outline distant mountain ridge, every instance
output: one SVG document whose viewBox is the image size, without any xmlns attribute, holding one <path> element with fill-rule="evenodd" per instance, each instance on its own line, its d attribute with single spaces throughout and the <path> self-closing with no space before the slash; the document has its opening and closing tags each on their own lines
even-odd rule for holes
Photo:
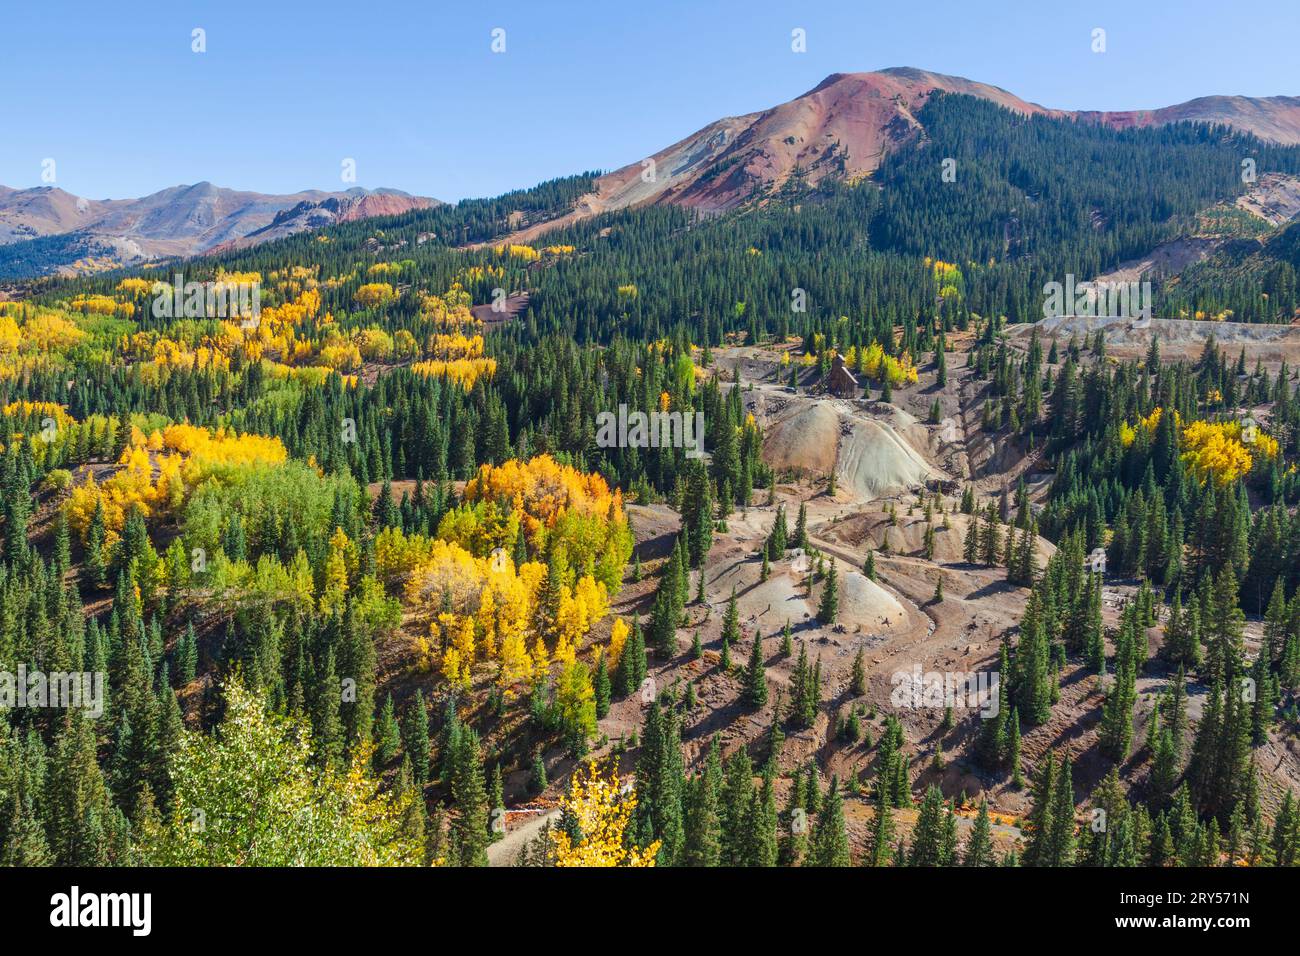
<svg viewBox="0 0 1300 956">
<path fill-rule="evenodd" d="M 1127 111 L 1071 111 L 1048 108 L 986 83 L 909 67 L 895 67 L 874 72 L 834 73 L 800 97 L 765 110 L 718 120 L 660 151 L 598 178 L 594 192 L 582 198 L 570 215 L 516 233 L 523 242 L 553 227 L 606 211 L 642 204 L 673 204 L 714 212 L 727 211 L 785 182 L 798 169 L 810 183 L 828 176 L 855 178 L 871 174 L 888 153 L 922 141 L 926 133 L 916 115 L 936 91 L 978 97 L 1015 112 L 1101 124 L 1116 129 L 1162 125 L 1181 121 L 1218 123 L 1280 145 L 1300 145 L 1300 97 L 1211 96 L 1160 109 Z"/>
<path fill-rule="evenodd" d="M 895 67 L 874 72 L 834 73 L 799 97 L 765 110 L 717 120 L 663 150 L 596 178 L 593 188 L 560 214 L 509 233 L 513 241 L 528 241 L 545 232 L 603 212 L 647 204 L 669 204 L 722 213 L 777 189 L 797 174 L 813 184 L 827 177 L 855 179 L 873 174 L 887 155 L 923 143 L 928 135 L 918 115 L 936 92 L 974 96 L 1026 116 L 1042 116 L 1125 129 L 1189 121 L 1222 124 L 1274 144 L 1300 145 L 1300 97 L 1207 96 L 1160 109 L 1123 111 L 1069 111 L 1048 108 L 987 83 L 909 67 Z M 0 185 L 0 270 L 9 275 L 79 272 L 167 257 L 236 250 L 303 231 L 375 216 L 389 216 L 438 205 L 438 201 L 393 190 L 304 191 L 280 196 L 234 190 L 204 182 L 170 188 L 135 200 L 86 200 L 53 186 L 19 190 Z M 34 240 L 31 249 L 15 250 L 12 244 Z"/>
<path fill-rule="evenodd" d="M 59 244 L 60 250 L 43 269 L 47 271 L 75 272 L 172 256 L 187 256 L 233 247 L 255 233 L 264 241 L 332 223 L 380 215 L 392 215 L 436 205 L 438 201 L 390 189 L 368 190 L 357 187 L 343 192 L 308 190 L 282 196 L 228 189 L 202 182 L 172 187 L 137 199 L 89 200 L 53 186 L 22 189 L 0 186 L 0 246 L 56 236 L 73 236 L 76 240 Z"/>
<path fill-rule="evenodd" d="M 279 211 L 270 223 L 243 236 L 225 241 L 209 249 L 214 254 L 248 247 L 303 231 L 323 228 L 334 224 L 384 216 L 400 215 L 413 209 L 427 208 L 438 203 L 432 200 L 425 200 L 392 190 L 384 190 L 360 194 L 333 195 L 321 200 L 305 200 L 288 209 Z"/>
</svg>

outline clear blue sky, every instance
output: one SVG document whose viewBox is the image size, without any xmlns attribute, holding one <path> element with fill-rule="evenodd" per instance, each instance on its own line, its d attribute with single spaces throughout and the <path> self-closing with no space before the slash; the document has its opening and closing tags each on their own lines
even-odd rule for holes
<svg viewBox="0 0 1300 956">
<path fill-rule="evenodd" d="M 1147 109 L 1209 94 L 1300 95 L 1295 42 L 1300 33 L 1300 1 L 1286 0 L 956 2 L 877 0 L 636 2 L 406 2 L 402 0 L 79 2 L 0 0 L 5 88 L 0 107 L 0 185 L 41 186 L 41 161 L 57 161 L 57 186 L 91 198 L 121 198 L 198 180 L 267 192 L 341 188 L 340 162 L 355 158 L 358 185 L 395 187 L 448 200 L 497 193 L 588 168 L 614 168 L 649 154 L 721 116 L 755 111 L 797 96 L 831 73 L 908 65 L 989 82 L 1043 105 L 1071 109 Z M 791 53 L 790 36 L 796 26 L 807 30 L 807 53 Z M 492 54 L 490 33 L 496 26 L 506 30 L 506 53 Z M 1104 55 L 1089 49 L 1094 26 L 1108 31 Z M 206 29 L 207 53 L 191 53 L 191 30 Z"/>
</svg>

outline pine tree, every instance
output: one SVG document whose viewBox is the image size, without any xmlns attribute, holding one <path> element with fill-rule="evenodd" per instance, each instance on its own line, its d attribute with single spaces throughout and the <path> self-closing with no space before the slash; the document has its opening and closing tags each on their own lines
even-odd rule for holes
<svg viewBox="0 0 1300 956">
<path fill-rule="evenodd" d="M 1130 604 L 1124 611 L 1120 632 L 1116 640 L 1116 664 L 1115 679 L 1103 704 L 1099 747 L 1116 761 L 1126 760 L 1131 743 L 1133 732 L 1133 710 L 1136 699 L 1136 681 L 1137 657 L 1140 652 L 1137 645 L 1140 640 L 1138 607 Z"/>
<path fill-rule="evenodd" d="M 944 824 L 940 852 L 940 866 L 949 867 L 958 865 L 958 843 L 957 820 L 953 804 L 950 800 L 944 818 Z"/>
<path fill-rule="evenodd" d="M 1084 635 L 1085 651 L 1088 666 L 1100 676 L 1104 674 L 1106 667 L 1104 631 L 1101 609 L 1101 587 L 1096 575 L 1088 574 Z"/>
<path fill-rule="evenodd" d="M 1055 822 L 1057 786 L 1057 764 L 1055 754 L 1050 751 L 1034 784 L 1031 799 L 1031 811 L 1028 819 L 1030 838 L 1022 859 L 1025 866 L 1051 866 L 1051 844 Z"/>
<path fill-rule="evenodd" d="M 1050 715 L 1052 678 L 1048 669 L 1049 653 L 1048 639 L 1042 619 L 1042 603 L 1037 592 L 1032 592 L 1023 620 L 1016 652 L 1016 707 L 1035 725 L 1046 722 Z"/>
<path fill-rule="evenodd" d="M 675 865 L 681 852 L 684 832 L 683 805 L 684 774 L 682 765 L 680 723 L 673 708 L 662 708 L 657 700 L 651 703 L 647 717 L 641 752 L 636 771 L 638 786 L 637 818 L 640 843 L 645 846 L 657 839 L 662 842 L 656 860 L 658 865 L 668 866 Z"/>
<path fill-rule="evenodd" d="M 53 560 L 56 575 L 60 580 L 71 564 L 71 544 L 66 509 L 58 508 L 55 514 L 55 543 Z"/>
<path fill-rule="evenodd" d="M 936 786 L 932 785 L 927 789 L 918 817 L 916 826 L 913 832 L 911 849 L 908 859 L 908 865 L 914 867 L 933 867 L 943 865 L 942 842 L 947 813 L 942 794 Z"/>
<path fill-rule="evenodd" d="M 178 677 L 182 685 L 192 682 L 196 676 L 198 659 L 197 642 L 192 623 L 187 623 L 186 630 L 178 644 L 176 652 L 176 660 Z"/>
<path fill-rule="evenodd" d="M 1251 678 L 1254 690 L 1254 699 L 1251 706 L 1251 743 L 1255 746 L 1260 746 L 1267 742 L 1269 731 L 1274 721 L 1275 702 L 1274 689 L 1274 679 L 1267 658 L 1267 647 L 1265 647 L 1253 665 Z"/>
<path fill-rule="evenodd" d="M 817 706 L 819 701 L 819 688 L 814 685 L 814 674 L 808 662 L 806 645 L 801 641 L 798 659 L 792 679 L 792 692 L 790 718 L 793 725 L 799 728 L 811 727 L 815 719 Z"/>
<path fill-rule="evenodd" d="M 529 773 L 529 791 L 535 795 L 540 794 L 548 787 L 548 781 L 545 763 L 542 752 L 539 750 L 534 752 Z"/>
<path fill-rule="evenodd" d="M 410 795 L 402 814 L 399 828 L 402 836 L 416 846 L 425 847 L 427 842 L 426 812 L 423 796 L 415 785 L 409 760 L 405 756 L 400 765 L 397 779 L 393 791 L 395 796 L 400 800 Z"/>
<path fill-rule="evenodd" d="M 980 552 L 980 537 L 979 516 L 976 512 L 969 520 L 963 546 L 963 560 L 969 564 L 975 564 L 979 562 Z"/>
<path fill-rule="evenodd" d="M 357 620 L 355 604 L 350 600 L 345 609 L 342 621 L 342 635 L 343 639 L 341 668 L 344 674 L 353 681 L 350 698 L 343 703 L 344 736 L 349 755 L 360 745 L 368 744 L 372 737 L 377 664 L 375 646 L 367 629 Z"/>
<path fill-rule="evenodd" d="M 856 651 L 852 666 L 850 681 L 850 690 L 856 696 L 864 696 L 867 690 L 865 668 L 861 646 Z"/>
<path fill-rule="evenodd" d="M 323 663 L 320 667 L 315 690 L 315 706 L 313 716 L 313 740 L 317 758 L 324 767 L 337 770 L 342 764 L 345 740 L 341 712 L 341 702 L 340 685 L 336 671 L 334 650 L 330 648 L 326 651 Z"/>
<path fill-rule="evenodd" d="M 1233 567 L 1229 564 L 1221 569 L 1214 579 L 1211 593 L 1210 616 L 1202 621 L 1206 634 L 1206 650 L 1205 659 L 1208 678 L 1212 681 L 1220 677 L 1225 677 L 1239 670 L 1243 651 L 1242 641 L 1244 616 L 1238 605 L 1237 579 Z"/>
<path fill-rule="evenodd" d="M 728 602 L 724 617 L 722 632 L 722 638 L 724 645 L 733 646 L 738 642 L 741 636 L 739 621 L 739 616 L 736 591 L 733 586 Z"/>
<path fill-rule="evenodd" d="M 784 505 L 778 506 L 773 528 L 767 540 L 769 554 L 775 559 L 781 559 L 788 546 L 788 536 L 786 516 Z"/>
<path fill-rule="evenodd" d="M 745 819 L 745 832 L 744 865 L 752 867 L 771 867 L 776 865 L 779 853 L 776 834 L 778 819 L 774 787 L 776 767 L 769 761 L 762 774 L 762 783 L 752 793 Z"/>
<path fill-rule="evenodd" d="M 681 618 L 682 606 L 680 583 L 681 568 L 679 550 L 675 546 L 666 567 L 660 579 L 651 613 L 650 628 L 651 645 L 659 656 L 670 659 L 677 653 L 677 641 L 676 630 Z"/>
<path fill-rule="evenodd" d="M 1013 707 L 1011 712 L 1010 727 L 1008 738 L 1008 762 L 1011 768 L 1011 786 L 1015 789 L 1021 789 L 1023 785 L 1021 762 L 1021 735 L 1018 709 Z"/>
<path fill-rule="evenodd" d="M 1280 661 L 1288 631 L 1288 619 L 1285 596 L 1285 590 L 1280 577 L 1275 583 L 1264 617 L 1264 638 L 1261 656 L 1271 665 Z"/>
<path fill-rule="evenodd" d="M 714 519 L 714 507 L 711 484 L 707 469 L 703 462 L 697 461 L 688 479 L 686 495 L 682 507 L 683 526 L 688 545 L 689 567 L 699 568 L 711 547 Z"/>
<path fill-rule="evenodd" d="M 753 709 L 758 710 L 765 706 L 768 700 L 768 687 L 764 663 L 761 633 L 756 632 L 754 638 L 744 680 L 744 697 L 747 704 Z"/>
<path fill-rule="evenodd" d="M 967 867 L 988 867 L 996 865 L 991 837 L 991 827 L 987 799 L 981 799 L 979 812 L 973 825 L 962 864 Z"/>
<path fill-rule="evenodd" d="M 1288 789 L 1285 793 L 1275 820 L 1271 845 L 1274 866 L 1282 867 L 1295 867 L 1300 860 L 1300 810 L 1296 806 L 1292 791 Z"/>
<path fill-rule="evenodd" d="M 692 777 L 688 784 L 685 808 L 684 839 L 682 865 L 713 868 L 720 865 L 722 849 L 722 825 L 719 806 L 723 779 L 720 745 L 717 737 L 713 737 L 710 744 L 703 771 Z"/>
<path fill-rule="evenodd" d="M 689 552 L 688 546 L 684 536 L 679 534 L 676 540 L 676 546 L 678 553 L 677 567 L 679 584 L 679 595 L 678 599 L 679 611 L 687 604 L 690 598 L 690 575 Z M 704 568 L 701 567 L 699 576 L 700 590 L 703 591 L 704 579 Z"/>
<path fill-rule="evenodd" d="M 102 588 L 106 582 L 107 570 L 103 555 L 106 538 L 105 518 L 102 499 L 96 505 L 87 535 L 86 544 L 85 565 L 90 584 L 95 588 Z"/>
<path fill-rule="evenodd" d="M 1049 836 L 1049 849 L 1047 861 L 1040 860 L 1039 865 L 1064 866 L 1074 866 L 1076 854 L 1073 787 L 1071 758 L 1067 754 L 1062 763 L 1056 782 L 1056 791 L 1053 797 L 1051 828 Z"/>
<path fill-rule="evenodd" d="M 602 649 L 598 654 L 597 668 L 593 681 L 595 712 L 596 719 L 603 719 L 608 713 L 610 707 L 611 689 L 611 682 L 605 654 Z"/>
<path fill-rule="evenodd" d="M 8 824 L 8 837 L 0 854 L 0 866 L 11 867 L 43 867 L 51 865 L 53 861 L 44 830 L 32 806 L 30 797 L 20 798 L 16 790 L 12 796 L 12 804 Z"/>
<path fill-rule="evenodd" d="M 836 562 L 833 557 L 831 563 L 818 608 L 818 619 L 822 624 L 833 624 L 838 614 L 839 601 L 838 590 L 838 575 Z"/>
<path fill-rule="evenodd" d="M 395 714 L 391 692 L 386 697 L 379 714 L 376 730 L 374 761 L 376 769 L 383 769 L 396 757 L 401 745 L 401 732 Z"/>
<path fill-rule="evenodd" d="M 483 764 L 478 735 L 473 729 L 465 727 L 458 736 L 449 784 L 449 790 L 453 812 L 450 827 L 449 839 L 456 866 L 487 866 L 486 848 L 489 842 L 489 815 L 488 798 L 485 786 Z"/>
<path fill-rule="evenodd" d="M 493 763 L 493 770 L 490 776 L 487 790 L 489 807 L 493 813 L 504 810 L 505 805 L 504 796 L 504 785 L 500 762 L 498 761 Z M 494 832 L 491 838 L 493 842 L 499 837 L 500 833 Z"/>
<path fill-rule="evenodd" d="M 681 572 L 680 553 L 674 548 L 666 566 L 659 580 L 659 587 L 655 590 L 654 604 L 650 611 L 650 646 L 659 657 L 669 658 L 677 656 L 677 626 L 680 622 L 682 609 L 680 576 Z"/>
<path fill-rule="evenodd" d="M 891 803 L 882 790 L 876 799 L 875 817 L 873 823 L 868 865 L 875 867 L 889 866 L 893 860 L 893 849 L 894 831 Z"/>
<path fill-rule="evenodd" d="M 909 771 L 907 758 L 903 752 L 904 740 L 902 726 L 896 717 L 891 715 L 886 718 L 885 729 L 878 746 L 876 789 L 877 798 L 887 801 L 891 806 L 902 807 L 910 804 Z"/>
<path fill-rule="evenodd" d="M 814 866 L 825 867 L 846 867 L 851 865 L 849 845 L 837 779 L 832 778 L 829 792 L 818 816 L 812 833 L 809 863 Z"/>
<path fill-rule="evenodd" d="M 1002 541 L 996 506 L 990 502 L 986 511 L 985 522 L 980 533 L 980 562 L 987 566 L 996 565 L 999 561 L 1002 549 Z"/>
<path fill-rule="evenodd" d="M 746 862 L 749 842 L 748 819 L 753 789 L 753 768 L 746 749 L 741 747 L 725 763 L 720 810 L 720 818 L 722 831 L 721 860 L 723 866 L 743 866 Z"/>
<path fill-rule="evenodd" d="M 406 753 L 411 761 L 413 778 L 417 785 L 422 785 L 428 780 L 430 756 L 428 715 L 423 699 L 421 691 L 417 689 L 414 699 L 407 709 L 403 726 L 403 745 Z"/>
</svg>

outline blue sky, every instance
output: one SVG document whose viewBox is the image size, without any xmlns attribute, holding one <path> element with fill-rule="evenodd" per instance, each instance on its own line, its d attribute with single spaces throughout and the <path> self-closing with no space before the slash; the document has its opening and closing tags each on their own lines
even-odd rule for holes
<svg viewBox="0 0 1300 956">
<path fill-rule="evenodd" d="M 452 3 L 393 0 L 86 2 L 0 0 L 0 33 L 6 35 L 0 115 L 0 183 L 18 188 L 41 185 L 42 159 L 56 159 L 57 186 L 93 198 L 121 198 L 198 180 L 266 192 L 341 188 L 341 160 L 356 159 L 358 185 L 394 187 L 447 200 L 498 193 L 588 168 L 614 168 L 649 154 L 721 116 L 749 112 L 793 98 L 832 73 L 908 65 L 989 82 L 1043 105 L 1071 109 L 1127 109 L 1163 106 L 1206 94 L 1300 95 L 1294 40 L 1300 33 L 1300 4 L 1294 0 L 1127 2 L 819 2 L 498 2 Z M 791 29 L 806 30 L 807 53 L 791 53 Z M 1091 30 L 1106 29 L 1107 52 L 1091 52 Z M 207 53 L 191 52 L 191 30 L 206 30 Z M 493 54 L 491 30 L 505 29 L 506 52 Z"/>
</svg>

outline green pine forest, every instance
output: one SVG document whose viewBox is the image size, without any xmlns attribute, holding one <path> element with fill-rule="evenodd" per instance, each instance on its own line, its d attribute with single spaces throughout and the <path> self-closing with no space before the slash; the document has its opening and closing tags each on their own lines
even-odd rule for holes
<svg viewBox="0 0 1300 956">
<path fill-rule="evenodd" d="M 980 100 L 936 95 L 919 116 L 929 136 L 861 182 L 800 176 L 720 217 L 668 205 L 619 210 L 553 229 L 522 252 L 508 246 L 511 213 L 537 223 L 563 215 L 591 187 L 595 171 L 497 197 L 339 225 L 211 258 L 78 277 L 30 279 L 19 302 L 0 303 L 0 671 L 105 672 L 105 713 L 15 706 L 0 718 L 0 861 L 7 865 L 487 865 L 497 808 L 564 793 L 575 762 L 608 744 L 636 794 L 622 842 L 663 866 L 1291 866 L 1300 862 L 1300 807 L 1260 764 L 1300 730 L 1300 404 L 1294 369 L 1264 367 L 1211 338 L 1196 359 L 1116 359 L 1102 335 L 1010 337 L 1009 331 L 1041 317 L 1044 283 L 1100 273 L 1189 231 L 1203 212 L 1240 195 L 1242 155 L 1266 170 L 1300 175 L 1300 152 L 1200 124 L 1122 131 L 1012 114 Z M 981 432 L 1051 475 L 1039 498 L 1020 480 L 996 494 L 917 501 L 936 522 L 965 516 L 964 565 L 1002 569 L 1025 603 L 1019 626 L 998 637 L 999 714 L 970 724 L 970 772 L 1026 795 L 1018 849 L 995 846 L 996 806 L 925 783 L 897 716 L 843 701 L 824 682 L 816 649 L 789 628 L 762 636 L 794 667 L 790 688 L 769 686 L 762 644 L 743 635 L 732 592 L 716 664 L 737 680 L 739 711 L 771 718 L 756 745 L 727 749 L 718 735 L 684 746 L 695 686 L 657 687 L 635 732 L 611 742 L 597 728 L 612 706 L 643 694 L 648 666 L 687 653 L 685 621 L 714 543 L 736 513 L 771 504 L 784 475 L 764 461 L 764 430 L 747 417 L 744 383 L 717 360 L 742 345 L 806 354 L 778 374 L 798 394 L 820 394 L 835 354 L 882 353 L 920 371 L 920 382 L 860 373 L 864 397 L 883 402 L 961 377 Z M 1298 228 L 1239 244 L 1154 288 L 1156 316 L 1228 313 L 1244 323 L 1289 323 L 1297 308 Z M 256 343 L 216 318 L 157 317 L 141 288 L 176 271 L 195 282 L 257 273 L 269 337 Z M 1065 749 L 1027 759 L 1020 738 L 1049 723 L 1073 681 L 1102 687 L 1098 747 L 1087 789 Z M 619 407 L 704 413 L 706 459 L 672 448 L 598 447 L 597 413 Z M 814 553 L 801 512 L 792 529 L 782 507 L 754 561 L 775 564 L 802 547 L 817 557 L 818 619 L 829 626 L 842 616 L 844 560 Z M 499 551 L 514 569 L 493 593 L 501 618 L 535 566 L 518 633 L 461 612 L 461 581 L 488 574 Z M 815 725 L 869 755 L 847 780 L 782 756 L 787 738 Z M 562 521 L 508 484 L 544 455 L 571 497 L 600 502 L 580 520 Z M 521 865 L 552 866 L 590 835 L 571 808 L 522 849 Z M 668 506 L 681 520 L 658 551 L 633 544 L 623 501 Z M 649 577 L 616 659 L 605 624 L 571 622 Z M 1240 408 L 1265 410 L 1264 441 L 1241 459 Z M 1102 621 L 1107 580 L 1132 585 L 1114 627 Z M 435 635 L 428 665 L 401 651 L 416 632 Z M 850 840 L 847 802 L 868 807 L 867 838 Z M 402 574 L 434 566 L 443 577 L 417 596 Z M 523 303 L 515 316 L 484 310 L 502 291 Z M 938 185 L 943 157 L 956 158 L 957 183 Z M 859 657 L 848 700 L 864 696 Z M 1263 642 L 1245 641 L 1247 620 L 1260 623 Z M 1056 546 L 1049 562 L 1037 559 L 1040 536 Z M 1101 548 L 1105 577 L 1084 566 Z"/>
</svg>

